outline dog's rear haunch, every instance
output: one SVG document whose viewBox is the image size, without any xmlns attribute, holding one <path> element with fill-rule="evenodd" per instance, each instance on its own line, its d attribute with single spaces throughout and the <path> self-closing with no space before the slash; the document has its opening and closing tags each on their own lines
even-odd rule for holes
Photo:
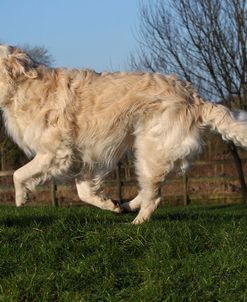
<svg viewBox="0 0 247 302">
<path fill-rule="evenodd" d="M 90 70 L 51 68 L 37 64 L 23 51 L 15 47 L 0 45 L 0 104 L 8 133 L 32 160 L 14 173 L 14 181 L 17 207 L 25 203 L 26 190 L 34 188 L 37 184 L 50 178 L 65 175 L 71 177 L 76 174 L 75 182 L 80 199 L 89 204 L 115 212 L 140 210 L 133 223 L 138 224 L 148 220 L 160 201 L 158 189 L 159 184 L 178 162 L 184 167 L 201 149 L 201 133 L 207 126 L 219 132 L 227 140 L 232 140 L 235 144 L 247 147 L 247 122 L 221 105 L 205 102 L 187 82 L 179 81 L 174 77 L 153 73 L 104 73 L 100 74 Z M 139 194 L 134 199 L 119 206 L 115 204 L 109 199 L 105 199 L 97 195 L 102 179 L 116 164 L 125 152 L 133 148 L 135 159 L 135 166 L 139 184 Z"/>
</svg>

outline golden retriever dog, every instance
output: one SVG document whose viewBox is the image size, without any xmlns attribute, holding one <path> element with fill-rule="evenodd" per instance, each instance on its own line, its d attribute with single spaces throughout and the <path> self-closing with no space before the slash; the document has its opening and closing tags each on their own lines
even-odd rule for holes
<svg viewBox="0 0 247 302">
<path fill-rule="evenodd" d="M 159 184 L 173 168 L 175 163 L 179 163 L 184 167 L 201 148 L 201 133 L 207 126 L 217 131 L 227 140 L 232 140 L 236 145 L 247 146 L 247 122 L 241 119 L 224 106 L 204 101 L 193 89 L 189 83 L 181 81 L 171 76 L 166 76 L 156 73 L 99 73 L 89 70 L 51 68 L 37 64 L 23 51 L 15 47 L 0 45 L 0 105 L 8 133 L 19 146 L 33 160 L 13 173 L 17 207 L 22 206 L 25 202 L 26 191 L 37 184 L 50 178 L 65 175 L 75 178 L 76 187 L 81 200 L 92 205 L 118 213 L 123 209 L 130 211 L 140 210 L 132 223 L 139 224 L 148 220 L 161 201 L 158 192 Z M 111 170 L 128 149 L 132 149 L 135 157 L 135 166 L 139 184 L 139 194 L 131 201 L 119 205 L 96 194 L 104 177 Z"/>
</svg>

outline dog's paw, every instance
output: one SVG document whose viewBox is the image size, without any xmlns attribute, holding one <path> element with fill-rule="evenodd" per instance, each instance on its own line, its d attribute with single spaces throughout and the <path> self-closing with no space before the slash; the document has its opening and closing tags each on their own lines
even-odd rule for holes
<svg viewBox="0 0 247 302">
<path fill-rule="evenodd" d="M 138 214 L 136 218 L 132 221 L 132 224 L 137 225 L 139 225 L 149 220 L 150 219 L 146 217 Z"/>
<path fill-rule="evenodd" d="M 26 205 L 26 201 L 19 201 L 17 199 L 15 203 L 16 207 L 24 207 Z"/>
<path fill-rule="evenodd" d="M 122 209 L 122 211 L 126 213 L 131 212 L 137 212 L 139 209 L 139 207 L 135 207 L 131 206 L 130 202 L 125 202 L 120 205 Z"/>
<path fill-rule="evenodd" d="M 20 198 L 16 198 L 16 202 L 15 200 L 16 207 L 21 207 L 25 206 L 28 200 L 28 194 L 26 193 L 25 192 L 24 196 L 23 196 Z"/>
<path fill-rule="evenodd" d="M 114 205 L 113 212 L 118 213 L 122 213 L 123 211 L 123 209 L 119 201 L 112 200 L 112 202 Z"/>
<path fill-rule="evenodd" d="M 107 200 L 106 201 L 105 199 L 104 204 L 102 208 L 105 210 L 107 210 L 117 213 L 121 213 L 123 210 L 119 202 L 118 201 L 114 201 L 110 199 Z"/>
</svg>

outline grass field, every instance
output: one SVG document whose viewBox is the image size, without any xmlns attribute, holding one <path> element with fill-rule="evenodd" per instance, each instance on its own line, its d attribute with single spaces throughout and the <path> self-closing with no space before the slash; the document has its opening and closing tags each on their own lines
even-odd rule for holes
<svg viewBox="0 0 247 302">
<path fill-rule="evenodd" d="M 134 226 L 128 223 L 135 217 L 131 214 L 114 214 L 87 207 L 77 208 L 28 208 L 0 207 L 0 301 L 67 301 L 71 302 L 82 301 L 220 301 L 247 301 L 247 206 L 241 205 L 229 206 L 211 206 L 161 207 L 154 215 L 152 221 L 140 226 Z"/>
</svg>

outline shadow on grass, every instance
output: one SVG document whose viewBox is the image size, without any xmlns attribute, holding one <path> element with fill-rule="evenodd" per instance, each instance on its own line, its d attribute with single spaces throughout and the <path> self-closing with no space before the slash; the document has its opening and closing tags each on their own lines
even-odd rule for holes
<svg viewBox="0 0 247 302">
<path fill-rule="evenodd" d="M 203 209 L 210 210 L 223 210 L 228 209 L 233 210 L 238 209 L 238 210 L 242 209 L 246 209 L 247 211 L 247 204 L 225 204 L 221 205 L 211 205 Z"/>
<path fill-rule="evenodd" d="M 235 214 L 215 213 L 211 213 L 213 214 L 207 213 L 171 213 L 166 214 L 164 213 L 157 213 L 152 217 L 152 221 L 189 221 L 187 222 L 192 221 L 190 222 L 197 221 L 204 221 L 216 224 L 227 223 L 238 220 L 245 219 L 247 218 L 247 215 L 241 214 Z"/>
<path fill-rule="evenodd" d="M 35 225 L 39 224 L 37 225 L 47 226 L 52 225 L 56 219 L 56 217 L 54 216 L 49 216 L 45 215 L 47 216 L 29 216 L 13 217 L 9 217 L 2 219 L 0 219 L 0 225 L 7 227 L 29 227 Z"/>
<path fill-rule="evenodd" d="M 0 226 L 8 228 L 16 227 L 21 228 L 25 228 L 32 227 L 37 225 L 41 227 L 51 226 L 62 221 L 64 224 L 73 225 L 80 225 L 81 227 L 91 225 L 101 225 L 110 226 L 112 225 L 130 223 L 135 217 L 136 213 L 114 213 L 101 210 L 90 206 L 78 208 L 72 208 L 72 210 L 64 211 L 57 214 L 39 214 L 39 215 L 31 213 L 18 216 L 9 214 L 7 217 L 0 217 Z"/>
<path fill-rule="evenodd" d="M 118 214 L 100 210 L 90 206 L 84 207 L 71 208 L 61 212 L 57 212 L 42 214 L 43 213 L 35 214 L 30 212 L 30 214 L 24 213 L 18 216 L 9 214 L 5 218 L 4 216 L 0 217 L 0 225 L 8 228 L 15 227 L 46 226 L 50 226 L 59 221 L 62 220 L 66 223 L 73 224 L 78 224 L 82 226 L 93 224 L 107 226 L 122 224 L 130 224 L 131 222 L 138 213 L 125 213 Z M 152 222 L 159 221 L 186 221 L 190 222 L 203 220 L 212 223 L 218 223 L 229 222 L 247 218 L 247 205 L 232 205 L 226 204 L 228 205 L 214 205 L 198 207 L 190 206 L 187 207 L 171 208 L 162 207 L 156 211 L 152 217 Z"/>
</svg>

